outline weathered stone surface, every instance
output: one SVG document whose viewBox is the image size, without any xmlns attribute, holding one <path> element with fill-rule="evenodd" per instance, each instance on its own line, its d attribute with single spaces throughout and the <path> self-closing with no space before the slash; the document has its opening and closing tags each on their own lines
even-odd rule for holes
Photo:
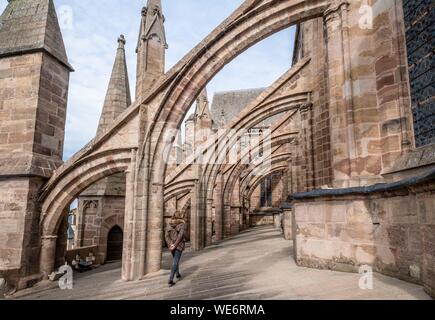
<svg viewBox="0 0 435 320">
<path fill-rule="evenodd" d="M 386 299 L 391 300 L 430 299 L 421 286 L 374 273 L 374 290 L 360 290 L 358 286 L 360 275 L 353 273 L 343 273 L 335 271 L 325 271 L 306 268 L 299 268 L 289 256 L 293 246 L 290 241 L 285 241 L 278 232 L 271 227 L 262 227 L 246 231 L 239 235 L 199 252 L 186 252 L 183 256 L 180 270 L 184 277 L 173 287 L 167 288 L 167 278 L 171 262 L 170 252 L 164 251 L 162 272 L 151 275 L 138 282 L 119 282 L 120 264 L 110 264 L 84 274 L 77 274 L 74 279 L 74 290 L 60 290 L 56 283 L 46 287 L 18 292 L 10 299 L 34 299 L 55 300 L 60 299 L 79 300 L 83 299 L 98 300 L 116 299 L 177 300 L 195 300 L 208 299 L 215 300 L 230 299 L 267 300 L 271 299 L 286 300 L 297 300 L 301 299 L 326 300 Z M 237 255 L 230 252 L 237 247 Z M 254 263 L 257 268 L 251 268 Z"/>
<path fill-rule="evenodd" d="M 364 201 L 359 197 L 343 197 L 342 201 L 324 198 L 315 202 L 315 204 L 305 203 L 296 203 L 294 207 L 296 223 L 298 227 L 296 251 L 298 264 L 305 266 L 341 270 L 356 271 L 360 265 L 367 264 L 372 265 L 376 271 L 397 277 L 405 280 L 422 284 L 426 286 L 428 292 L 432 292 L 433 275 L 430 263 L 434 255 L 432 234 L 434 225 L 425 219 L 418 219 L 418 213 L 422 211 L 426 212 L 426 206 L 417 204 L 433 203 L 433 182 L 427 191 L 420 190 L 417 196 L 412 194 L 405 196 L 384 195 L 380 201 L 376 194 L 364 196 Z M 345 222 L 334 221 L 332 215 L 328 215 L 324 224 L 306 223 L 305 218 L 304 208 L 309 207 L 313 216 L 324 207 L 334 210 L 347 206 Z M 326 240 L 321 239 L 326 231 Z M 429 202 L 423 200 L 431 198 Z"/>
<path fill-rule="evenodd" d="M 259 223 L 274 223 L 273 214 L 257 214 L 254 210 L 280 206 L 289 193 L 310 191 L 316 188 L 339 188 L 367 186 L 415 174 L 402 172 L 404 165 L 429 172 L 432 167 L 433 149 L 415 150 L 411 103 L 421 96 L 428 97 L 430 90 L 423 89 L 417 98 L 409 80 L 417 77 L 427 64 L 406 67 L 406 35 L 401 2 L 376 1 L 372 28 L 361 28 L 360 1 L 303 1 L 297 6 L 290 0 L 271 6 L 265 1 L 247 1 L 174 67 L 164 75 L 165 34 L 161 0 L 149 0 L 143 11 L 138 43 L 136 101 L 130 107 L 127 69 L 121 41 L 108 90 L 97 136 L 59 169 L 62 154 L 69 69 L 56 22 L 52 1 L 38 1 L 40 8 L 25 0 L 11 2 L 1 19 L 0 36 L 11 51 L 0 55 L 0 169 L 2 187 L 0 206 L 0 270 L 12 268 L 8 276 L 20 288 L 31 285 L 64 260 L 65 208 L 81 193 L 79 245 L 91 245 L 104 262 L 108 230 L 114 226 L 124 228 L 122 280 L 137 280 L 161 268 L 163 227 L 170 210 L 188 215 L 192 249 L 197 250 L 213 244 L 213 232 L 218 240 Z M 361 264 L 370 264 L 380 272 L 424 285 L 429 293 L 433 292 L 433 182 L 369 195 L 365 193 L 294 202 L 291 224 L 289 209 L 284 223 L 285 237 L 295 239 L 295 262 L 311 267 L 356 271 Z M 234 107 L 228 114 L 215 114 L 209 108 L 205 86 L 217 72 L 243 51 L 272 33 L 299 22 L 293 67 L 255 98 L 242 111 L 237 108 L 245 99 L 241 93 L 227 93 L 220 97 Z M 223 163 L 166 164 L 165 157 L 170 149 L 173 160 L 178 154 L 169 148 L 176 137 L 173 133 L 196 98 L 198 106 L 194 115 L 186 124 L 189 147 L 184 149 L 184 154 L 199 151 L 200 157 L 189 157 L 194 162 L 217 149 Z M 8 31 L 11 25 L 21 23 L 15 30 L 27 41 L 30 21 L 23 21 L 34 10 L 35 20 L 47 15 L 44 32 L 34 27 L 36 47 L 31 53 L 11 42 Z M 257 129 L 270 120 L 271 142 L 256 138 L 245 153 L 236 149 L 245 142 L 237 134 L 247 129 Z M 215 125 L 234 131 L 212 136 Z M 35 175 L 51 179 L 47 182 L 24 175 Z M 232 148 L 220 150 L 222 142 Z M 430 81 L 423 76 L 419 86 Z M 272 151 L 264 157 L 266 147 Z M 236 164 L 228 163 L 234 156 Z"/>
</svg>

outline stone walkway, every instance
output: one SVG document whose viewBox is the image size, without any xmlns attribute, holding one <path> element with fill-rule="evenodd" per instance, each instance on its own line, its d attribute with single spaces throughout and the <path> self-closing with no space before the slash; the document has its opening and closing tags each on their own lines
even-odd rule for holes
<svg viewBox="0 0 435 320">
<path fill-rule="evenodd" d="M 181 272 L 184 278 L 172 288 L 168 288 L 167 281 L 170 259 L 168 251 L 164 255 L 163 270 L 139 282 L 120 282 L 120 263 L 109 264 L 87 273 L 75 275 L 75 281 L 73 290 L 60 290 L 55 283 L 42 283 L 33 288 L 14 294 L 13 299 L 84 299 L 88 300 L 101 299 L 430 299 L 419 286 L 378 274 L 374 274 L 374 290 L 362 290 L 358 288 L 359 274 L 354 274 L 297 267 L 293 261 L 291 241 L 284 240 L 279 233 L 270 226 L 252 229 L 200 252 L 186 252 L 182 259 Z"/>
</svg>

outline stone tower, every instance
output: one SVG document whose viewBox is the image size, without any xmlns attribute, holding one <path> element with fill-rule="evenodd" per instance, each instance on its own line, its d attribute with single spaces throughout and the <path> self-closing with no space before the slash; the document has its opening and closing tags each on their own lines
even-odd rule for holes
<svg viewBox="0 0 435 320">
<path fill-rule="evenodd" d="M 207 91 L 205 87 L 199 95 L 196 101 L 195 112 L 188 117 L 185 122 L 185 142 L 184 149 L 185 157 L 187 157 L 205 144 L 208 138 L 213 132 L 212 128 L 213 126 L 213 122 L 212 115 L 210 111 L 209 103 L 207 95 Z"/>
<path fill-rule="evenodd" d="M 112 228 L 116 227 L 123 231 L 124 225 L 125 191 L 125 173 L 119 173 L 103 179 L 95 183 L 81 194 L 78 198 L 77 225 L 77 233 L 75 237 L 75 247 L 98 246 L 99 252 L 99 261 L 102 262 L 106 261 L 107 255 L 107 241 L 108 235 Z M 130 88 L 129 83 L 127 66 L 124 48 L 126 41 L 122 34 L 118 39 L 118 47 L 115 60 L 106 95 L 97 131 L 97 135 L 101 134 L 111 126 L 115 120 L 131 103 Z"/>
<path fill-rule="evenodd" d="M 118 39 L 118 47 L 114 64 L 102 112 L 97 132 L 99 134 L 106 130 L 113 122 L 131 103 L 131 96 L 125 52 L 125 46 L 126 40 L 122 34 Z"/>
<path fill-rule="evenodd" d="M 142 15 L 138 41 L 136 50 L 137 54 L 136 95 L 136 99 L 145 95 L 159 77 L 164 74 L 165 68 L 165 51 L 168 47 L 166 39 L 164 24 L 165 19 L 163 15 L 161 1 L 159 0 L 148 0 L 147 7 L 142 8 Z"/>
<path fill-rule="evenodd" d="M 9 283 L 23 287 L 38 277 L 39 269 L 39 250 L 40 242 L 38 229 L 40 214 L 36 201 L 40 188 L 53 172 L 62 162 L 69 76 L 72 69 L 68 61 L 54 5 L 52 0 L 9 0 L 9 4 L 0 18 L 0 238 L 0 275 L 6 278 Z"/>
<path fill-rule="evenodd" d="M 205 144 L 212 133 L 212 116 L 210 110 L 206 87 L 201 92 L 197 99 L 196 106 L 195 115 L 194 113 L 195 133 L 194 143 L 196 149 Z"/>
</svg>

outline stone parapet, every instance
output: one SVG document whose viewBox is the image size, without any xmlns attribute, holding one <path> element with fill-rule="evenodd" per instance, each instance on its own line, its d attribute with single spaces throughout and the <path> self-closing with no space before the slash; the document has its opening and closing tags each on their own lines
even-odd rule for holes
<svg viewBox="0 0 435 320">
<path fill-rule="evenodd" d="M 384 171 L 383 174 L 387 181 L 395 181 L 414 176 L 422 174 L 429 171 L 435 164 L 435 144 L 424 147 L 418 148 L 410 152 L 405 154 L 396 160 L 392 166 Z"/>
<path fill-rule="evenodd" d="M 295 223 L 295 257 L 298 265 L 317 268 L 356 272 L 361 265 L 371 265 L 375 271 L 404 280 L 424 285 L 426 291 L 434 297 L 435 271 L 434 267 L 435 229 L 435 168 L 423 176 L 408 178 L 399 182 L 356 188 L 317 190 L 293 195 Z"/>
</svg>

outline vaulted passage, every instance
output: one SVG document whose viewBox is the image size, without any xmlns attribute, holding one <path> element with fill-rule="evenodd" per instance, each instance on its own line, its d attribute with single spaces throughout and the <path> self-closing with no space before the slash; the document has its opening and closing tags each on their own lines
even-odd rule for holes
<svg viewBox="0 0 435 320">
<path fill-rule="evenodd" d="M 283 239 L 279 231 L 271 227 L 258 227 L 221 242 L 200 252 L 188 252 L 183 256 L 180 270 L 184 278 L 171 288 L 167 288 L 167 276 L 170 265 L 170 256 L 168 252 L 164 252 L 163 271 L 147 276 L 142 282 L 119 282 L 120 264 L 110 264 L 89 273 L 75 275 L 73 290 L 62 291 L 52 284 L 54 289 L 39 287 L 37 294 L 27 290 L 18 293 L 15 298 L 62 299 L 210 299 L 429 299 L 420 286 L 378 274 L 374 275 L 374 290 L 361 290 L 358 285 L 360 276 L 356 274 L 301 268 L 297 267 L 292 257 L 293 248 L 291 243 Z"/>
</svg>

